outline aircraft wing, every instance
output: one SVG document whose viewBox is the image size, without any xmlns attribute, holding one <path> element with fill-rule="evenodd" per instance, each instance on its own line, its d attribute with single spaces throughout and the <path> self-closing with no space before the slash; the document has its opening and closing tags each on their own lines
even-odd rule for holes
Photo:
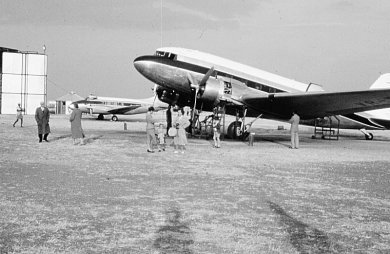
<svg viewBox="0 0 390 254">
<path fill-rule="evenodd" d="M 263 113 L 271 115 L 278 118 L 290 118 L 293 110 L 296 110 L 302 119 L 311 119 L 333 115 L 346 114 L 389 107 L 390 107 L 390 89 L 378 89 L 374 90 L 370 90 L 342 92 L 317 92 L 295 93 L 277 93 L 265 95 L 264 93 L 256 92 L 244 94 L 241 98 L 241 102 L 247 106 Z"/>
<path fill-rule="evenodd" d="M 138 108 L 141 107 L 141 104 L 132 104 L 134 105 L 120 107 L 116 107 L 111 109 L 107 111 L 110 114 L 123 114 L 127 113 L 127 112 Z"/>
</svg>

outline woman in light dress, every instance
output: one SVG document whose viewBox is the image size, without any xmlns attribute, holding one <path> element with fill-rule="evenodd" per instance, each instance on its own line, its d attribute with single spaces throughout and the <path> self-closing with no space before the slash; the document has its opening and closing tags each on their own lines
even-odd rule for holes
<svg viewBox="0 0 390 254">
<path fill-rule="evenodd" d="M 187 140 L 185 128 L 187 128 L 190 124 L 188 117 L 184 115 L 184 111 L 182 108 L 178 110 L 178 114 L 176 118 L 173 123 L 173 126 L 177 128 L 177 133 L 175 137 L 174 138 L 174 143 L 175 149 L 174 153 L 179 153 L 179 151 L 184 154 L 185 146 L 188 143 Z"/>
</svg>

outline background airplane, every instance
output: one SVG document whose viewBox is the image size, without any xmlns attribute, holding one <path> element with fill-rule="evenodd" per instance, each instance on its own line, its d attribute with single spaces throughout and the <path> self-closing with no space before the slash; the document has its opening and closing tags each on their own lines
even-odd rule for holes
<svg viewBox="0 0 390 254">
<path fill-rule="evenodd" d="M 322 87 L 315 84 L 306 84 L 210 54 L 194 50 L 173 47 L 157 49 L 154 55 L 140 56 L 134 60 L 134 66 L 143 76 L 157 84 L 156 93 L 160 100 L 171 105 L 186 106 L 202 110 L 219 112 L 219 108 L 223 108 L 223 112 L 236 116 L 236 120 L 230 124 L 227 130 L 228 135 L 232 137 L 241 137 L 245 129 L 245 117 L 259 117 L 284 121 L 289 119 L 293 110 L 298 111 L 303 124 L 329 128 L 385 129 L 389 127 L 389 115 L 387 119 L 380 116 L 376 110 L 390 107 L 390 95 L 389 74 L 382 75 L 369 90 L 341 92 L 325 92 Z M 367 139 L 372 139 L 372 134 L 365 133 Z M 195 122 L 195 113 L 192 120 Z"/>
<path fill-rule="evenodd" d="M 83 100 L 76 101 L 72 103 L 70 107 L 72 110 L 74 103 L 78 104 L 80 110 L 84 113 L 94 114 L 98 114 L 98 120 L 103 120 L 105 115 L 112 115 L 111 120 L 114 121 L 118 121 L 117 115 L 129 115 L 146 113 L 151 105 L 154 107 L 156 111 L 163 110 L 168 108 L 168 104 L 160 101 L 155 97 L 148 98 L 144 99 L 130 99 L 110 97 L 104 97 L 91 95 Z"/>
</svg>

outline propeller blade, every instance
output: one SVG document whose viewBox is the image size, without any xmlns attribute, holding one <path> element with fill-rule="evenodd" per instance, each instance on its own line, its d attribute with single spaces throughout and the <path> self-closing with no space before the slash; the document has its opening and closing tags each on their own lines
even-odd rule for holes
<svg viewBox="0 0 390 254">
<path fill-rule="evenodd" d="M 192 118 L 191 116 L 192 123 L 193 122 L 195 114 L 196 106 L 197 96 L 199 91 L 199 87 L 197 87 L 195 92 L 194 103 L 192 114 Z"/>
<path fill-rule="evenodd" d="M 193 109 L 192 116 L 192 120 L 194 120 L 197 99 L 200 88 L 200 86 L 205 86 L 207 81 L 209 78 L 214 72 L 214 67 L 211 67 L 207 72 L 198 85 L 198 83 L 195 83 L 194 78 L 188 73 L 187 72 L 187 77 L 190 83 L 190 87 L 193 88 L 195 88 L 195 93 Z"/>
<path fill-rule="evenodd" d="M 214 67 L 211 67 L 202 79 L 199 84 L 199 86 L 204 86 L 209 78 L 213 73 L 214 71 Z"/>
<path fill-rule="evenodd" d="M 187 73 L 187 77 L 190 83 L 191 88 L 195 88 L 199 86 L 197 83 L 195 83 L 194 79 L 191 74 Z"/>
</svg>

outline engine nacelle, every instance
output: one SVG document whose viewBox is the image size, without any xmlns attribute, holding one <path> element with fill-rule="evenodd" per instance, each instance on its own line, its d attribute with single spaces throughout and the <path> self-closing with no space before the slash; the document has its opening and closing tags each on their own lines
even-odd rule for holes
<svg viewBox="0 0 390 254">
<path fill-rule="evenodd" d="M 224 88 L 224 81 L 214 78 L 209 78 L 205 85 L 200 87 L 198 94 L 197 100 L 198 102 L 197 107 L 202 106 L 204 110 L 211 110 L 220 102 L 220 98 L 223 96 Z M 181 93 L 179 97 L 179 93 L 173 90 L 162 87 L 157 85 L 155 88 L 155 91 L 160 101 L 167 103 L 171 105 L 177 105 L 181 107 L 188 106 L 192 107 L 194 104 L 194 94 L 185 94 Z M 198 103 L 201 101 L 203 103 Z"/>
<path fill-rule="evenodd" d="M 174 91 L 170 90 L 168 90 L 160 86 L 157 86 L 155 89 L 155 91 L 160 101 L 164 102 L 168 104 L 173 105 L 177 102 L 178 98 L 178 94 L 174 93 Z"/>
<path fill-rule="evenodd" d="M 201 87 L 201 89 L 199 92 L 200 96 L 199 97 L 202 101 L 208 104 L 212 104 L 214 106 L 218 104 L 223 94 L 224 88 L 224 82 L 218 79 L 214 78 L 209 78 L 204 87 Z"/>
<path fill-rule="evenodd" d="M 160 101 L 164 102 L 170 105 L 177 105 L 181 107 L 187 106 L 189 98 L 189 95 L 184 94 L 180 94 L 179 96 L 179 93 L 173 90 L 164 88 L 165 87 L 160 86 L 156 86 L 155 91 Z"/>
</svg>

